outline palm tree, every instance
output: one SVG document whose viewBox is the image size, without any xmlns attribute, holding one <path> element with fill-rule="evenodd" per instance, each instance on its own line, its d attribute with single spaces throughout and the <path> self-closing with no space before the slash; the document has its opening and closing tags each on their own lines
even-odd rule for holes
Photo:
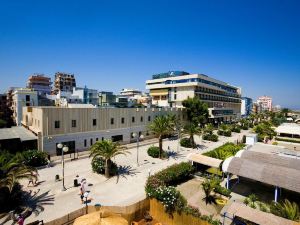
<svg viewBox="0 0 300 225">
<path fill-rule="evenodd" d="M 196 146 L 194 139 L 194 135 L 200 135 L 201 133 L 201 128 L 193 123 L 188 123 L 184 128 L 183 133 L 189 135 L 190 142 L 193 148 L 197 147 Z"/>
<path fill-rule="evenodd" d="M 19 180 L 24 179 L 36 179 L 38 174 L 37 175 L 37 170 L 33 167 L 28 166 L 26 165 L 15 157 L 12 158 L 10 154 L 4 153 L 2 153 L 0 157 L 0 188 L 8 188 L 10 192 L 12 191 L 13 187 L 17 184 Z"/>
<path fill-rule="evenodd" d="M 205 181 L 201 183 L 202 187 L 203 190 L 205 194 L 206 205 L 209 201 L 210 203 L 211 197 L 211 193 L 214 189 L 220 182 L 220 180 L 216 177 L 211 178 L 213 179 L 209 179 L 205 178 Z"/>
<path fill-rule="evenodd" d="M 300 220 L 299 205 L 296 204 L 298 203 L 292 202 L 291 202 L 287 199 L 283 200 L 285 201 L 279 203 L 273 202 L 271 205 L 270 209 L 271 213 L 294 221 L 298 221 Z"/>
<path fill-rule="evenodd" d="M 94 159 L 98 157 L 102 157 L 105 161 L 105 177 L 109 178 L 110 174 L 111 164 L 111 158 L 112 158 L 118 155 L 125 155 L 130 152 L 128 151 L 124 148 L 120 147 L 120 145 L 116 142 L 117 143 L 110 141 L 112 140 L 102 140 L 104 141 L 97 142 L 93 145 L 92 145 L 90 149 L 91 153 L 90 154 L 90 158 L 92 155 L 93 159 Z"/>
<path fill-rule="evenodd" d="M 149 125 L 149 128 L 156 136 L 159 140 L 159 158 L 161 158 L 163 149 L 162 146 L 163 137 L 172 133 L 173 131 L 174 133 L 174 127 L 175 129 L 173 118 L 168 115 L 157 116 Z"/>
</svg>

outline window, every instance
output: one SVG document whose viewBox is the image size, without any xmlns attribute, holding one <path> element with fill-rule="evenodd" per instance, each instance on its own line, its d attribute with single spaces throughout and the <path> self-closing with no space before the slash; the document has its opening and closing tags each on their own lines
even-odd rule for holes
<svg viewBox="0 0 300 225">
<path fill-rule="evenodd" d="M 100 139 L 96 138 L 96 142 Z"/>
<path fill-rule="evenodd" d="M 123 125 L 125 120 L 123 116 L 121 119 L 121 122 Z"/>
<path fill-rule="evenodd" d="M 114 118 L 111 118 L 110 124 L 112 124 L 110 125 L 114 124 Z"/>
<path fill-rule="evenodd" d="M 26 101 L 30 101 L 30 95 L 26 95 Z"/>
<path fill-rule="evenodd" d="M 148 116 L 148 121 L 151 121 L 151 116 Z"/>
<path fill-rule="evenodd" d="M 160 96 L 154 96 L 153 99 L 156 100 L 160 100 Z"/>
<path fill-rule="evenodd" d="M 161 100 L 166 100 L 167 98 L 166 94 L 165 96 L 164 94 L 162 97 L 161 95 Z"/>
<path fill-rule="evenodd" d="M 76 120 L 72 120 L 72 127 L 76 127 Z"/>
<path fill-rule="evenodd" d="M 87 147 L 87 140 L 85 138 L 84 143 L 84 147 Z"/>
<path fill-rule="evenodd" d="M 104 137 L 102 137 L 102 142 L 104 139 Z"/>
<path fill-rule="evenodd" d="M 177 98 L 177 95 L 175 93 L 174 95 L 174 100 L 178 99 Z"/>
<path fill-rule="evenodd" d="M 93 144 L 93 139 L 91 137 L 90 142 L 91 147 Z"/>
<path fill-rule="evenodd" d="M 97 124 L 97 120 L 95 119 L 93 119 L 93 126 L 96 126 Z"/>
<path fill-rule="evenodd" d="M 132 117 L 132 123 L 136 122 L 135 121 L 135 117 Z"/>
<path fill-rule="evenodd" d="M 60 121 L 55 121 L 55 128 L 60 128 Z"/>
<path fill-rule="evenodd" d="M 141 116 L 140 121 L 143 122 L 143 116 Z"/>
</svg>

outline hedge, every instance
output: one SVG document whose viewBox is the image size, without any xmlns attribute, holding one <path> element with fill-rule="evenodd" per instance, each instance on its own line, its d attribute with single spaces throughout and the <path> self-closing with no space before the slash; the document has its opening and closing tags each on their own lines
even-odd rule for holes
<svg viewBox="0 0 300 225">
<path fill-rule="evenodd" d="M 152 147 L 149 147 L 147 151 L 148 155 L 154 158 L 159 158 L 160 151 L 159 147 L 154 146 L 150 146 Z M 167 158 L 167 153 L 164 151 L 162 151 L 162 158 Z"/>
<path fill-rule="evenodd" d="M 214 134 L 204 134 L 202 138 L 204 139 L 202 140 L 206 140 L 216 142 L 218 141 L 218 136 Z"/>
<path fill-rule="evenodd" d="M 193 146 L 189 138 L 182 138 L 180 141 L 180 145 L 183 147 L 188 148 L 192 148 Z"/>
<path fill-rule="evenodd" d="M 300 143 L 300 140 L 291 139 L 287 138 L 282 138 L 276 137 L 275 140 L 278 141 L 290 142 L 295 143 Z"/>
</svg>

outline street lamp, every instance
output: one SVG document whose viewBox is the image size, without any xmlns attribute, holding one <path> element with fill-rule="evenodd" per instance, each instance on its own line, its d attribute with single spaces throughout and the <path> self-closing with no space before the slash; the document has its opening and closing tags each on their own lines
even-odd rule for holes
<svg viewBox="0 0 300 225">
<path fill-rule="evenodd" d="M 57 148 L 62 149 L 61 153 L 62 151 L 62 187 L 63 185 L 62 190 L 63 191 L 67 190 L 66 189 L 64 183 L 64 153 L 68 152 L 69 149 L 68 146 L 62 145 L 64 144 L 59 143 L 58 145 L 57 143 Z"/>
<path fill-rule="evenodd" d="M 139 166 L 139 143 L 140 139 L 143 139 L 145 137 L 142 135 L 140 135 L 136 133 L 133 133 L 132 136 L 133 138 L 137 137 L 137 166 Z"/>
</svg>

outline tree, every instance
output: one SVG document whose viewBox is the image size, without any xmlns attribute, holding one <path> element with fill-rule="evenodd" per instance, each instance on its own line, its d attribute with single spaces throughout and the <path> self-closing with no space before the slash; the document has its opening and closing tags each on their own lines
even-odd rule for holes
<svg viewBox="0 0 300 225">
<path fill-rule="evenodd" d="M 271 214 L 272 213 L 276 215 L 295 221 L 299 221 L 300 220 L 299 205 L 296 204 L 298 203 L 292 202 L 291 202 L 287 199 L 283 200 L 285 201 L 279 203 L 273 202 L 270 207 Z"/>
<path fill-rule="evenodd" d="M 19 180 L 24 179 L 36 179 L 37 177 L 37 170 L 33 167 L 28 166 L 23 163 L 22 161 L 18 160 L 18 157 L 14 157 L 10 154 L 6 152 L 2 152 L 0 158 L 0 188 L 7 188 L 11 192 L 13 188 L 18 182 Z"/>
<path fill-rule="evenodd" d="M 149 128 L 155 135 L 159 140 L 159 149 L 160 153 L 159 154 L 159 158 L 161 158 L 163 149 L 162 146 L 163 137 L 170 134 L 175 131 L 174 130 L 175 126 L 174 125 L 174 118 L 168 115 L 162 115 L 157 117 L 149 124 Z"/>
<path fill-rule="evenodd" d="M 202 188 L 205 194 L 206 204 L 211 201 L 211 193 L 214 189 L 216 186 L 220 184 L 220 180 L 216 177 L 214 177 L 210 179 L 205 178 L 205 181 L 201 183 L 202 187 Z"/>
<path fill-rule="evenodd" d="M 281 111 L 281 112 L 284 116 L 285 117 L 289 116 L 288 115 L 289 112 L 290 114 L 291 110 L 287 108 L 283 108 Z"/>
<path fill-rule="evenodd" d="M 193 123 L 189 123 L 187 124 L 186 124 L 184 128 L 183 133 L 189 135 L 190 142 L 193 148 L 197 147 L 196 146 L 194 139 L 194 135 L 200 135 L 201 133 L 201 128 Z"/>
<path fill-rule="evenodd" d="M 205 122 L 207 121 L 209 113 L 208 110 L 208 105 L 200 100 L 199 97 L 195 97 L 193 98 L 189 98 L 183 101 L 182 104 L 186 109 L 187 111 L 187 115 L 188 121 L 197 125 L 199 124 L 204 125 Z"/>
<path fill-rule="evenodd" d="M 95 144 L 91 146 L 90 151 L 91 151 L 90 156 L 91 157 L 92 155 L 93 159 L 94 159 L 98 157 L 102 157 L 105 161 L 105 177 L 109 178 L 110 174 L 111 164 L 111 158 L 112 158 L 118 155 L 125 155 L 129 153 L 125 148 L 121 147 L 120 146 L 116 141 L 116 143 L 111 141 L 112 140 L 105 140 L 97 142 Z"/>
</svg>

